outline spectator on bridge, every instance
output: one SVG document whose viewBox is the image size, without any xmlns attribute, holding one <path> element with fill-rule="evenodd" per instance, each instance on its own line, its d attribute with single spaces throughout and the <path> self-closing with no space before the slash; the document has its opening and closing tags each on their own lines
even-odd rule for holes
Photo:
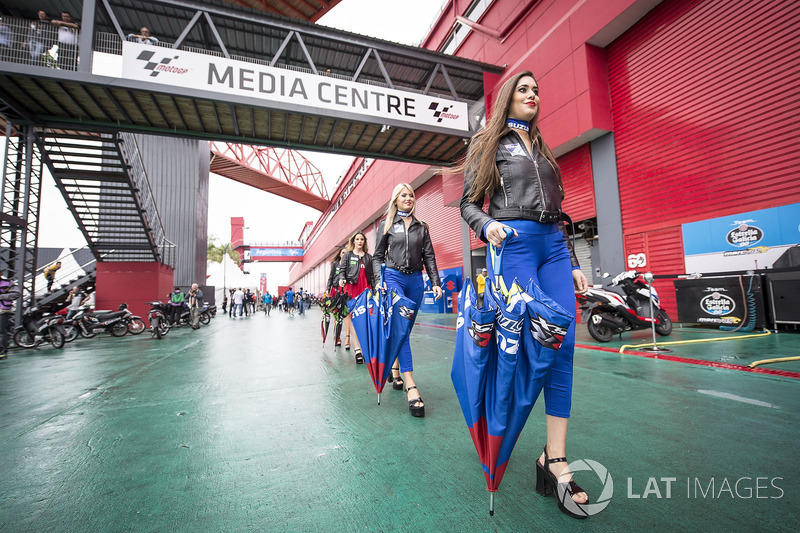
<svg viewBox="0 0 800 533">
<path fill-rule="evenodd" d="M 142 44 L 155 45 L 159 42 L 157 38 L 151 35 L 149 29 L 146 27 L 142 27 L 139 34 L 130 33 L 127 37 L 129 41 L 136 42 Z"/>
<path fill-rule="evenodd" d="M 14 303 L 20 297 L 20 292 L 13 280 L 5 279 L 5 272 L 0 271 L 0 359 L 7 358 L 7 350 L 9 343 L 9 323 L 14 310 Z"/>
<path fill-rule="evenodd" d="M 369 249 L 365 235 L 361 231 L 354 233 L 348 241 L 347 250 L 343 255 L 338 268 L 337 282 L 341 290 L 349 294 L 350 298 L 356 298 L 365 290 L 375 286 L 372 265 L 372 256 L 368 253 Z M 360 343 L 352 326 L 351 318 L 348 313 L 344 320 L 345 340 L 345 350 L 349 350 L 351 337 L 353 341 L 356 364 L 362 364 L 364 360 L 362 351 L 360 347 Z"/>
<path fill-rule="evenodd" d="M 10 28 L 5 23 L 1 17 L 0 19 L 0 60 L 5 61 L 11 61 L 13 58 L 13 53 L 12 49 L 13 43 L 13 34 Z"/>
<path fill-rule="evenodd" d="M 58 44 L 59 48 L 58 53 L 58 68 L 64 70 L 76 70 L 77 66 L 78 24 L 75 23 L 71 15 L 68 11 L 62 11 L 60 20 L 55 19 L 50 22 L 58 27 L 57 34 Z"/>
<path fill-rule="evenodd" d="M 203 298 L 203 293 L 198 284 L 192 284 L 191 289 L 188 294 L 189 298 L 189 305 L 191 316 L 191 325 L 193 330 L 200 329 L 199 321 L 200 319 L 200 315 L 204 305 Z"/>
<path fill-rule="evenodd" d="M 416 218 L 414 189 L 408 184 L 402 183 L 395 187 L 385 212 L 385 218 L 381 223 L 377 232 L 375 254 L 372 265 L 376 277 L 380 275 L 381 267 L 384 262 L 386 267 L 381 287 L 382 291 L 391 290 L 412 300 L 416 305 L 412 322 L 412 329 L 423 296 L 424 286 L 421 269 L 425 269 L 431 281 L 432 289 L 436 300 L 443 296 L 432 242 L 427 224 Z M 392 369 L 393 389 L 403 388 L 407 395 L 408 403 L 412 416 L 421 417 L 425 415 L 423 402 L 413 378 L 413 363 L 409 339 L 410 333 L 409 329 Z"/>
<path fill-rule="evenodd" d="M 170 315 L 169 317 L 170 323 L 180 325 L 180 318 L 186 299 L 184 294 L 177 285 L 172 292 L 167 297 L 169 300 L 169 309 Z"/>
<path fill-rule="evenodd" d="M 86 296 L 82 293 L 80 291 L 79 287 L 74 286 L 70 291 L 67 297 L 69 304 L 67 308 L 66 320 L 70 320 L 80 309 Z"/>
<path fill-rule="evenodd" d="M 25 44 L 27 48 L 31 60 L 31 64 L 41 66 L 47 66 L 45 55 L 52 45 L 55 40 L 55 29 L 44 10 L 37 11 L 37 20 L 30 23 L 30 29 L 27 40 Z"/>
<path fill-rule="evenodd" d="M 47 292 L 50 292 L 55 279 L 55 275 L 57 271 L 61 268 L 62 264 L 59 260 L 56 263 L 52 264 L 46 268 L 43 272 L 45 278 L 47 282 Z"/>
</svg>

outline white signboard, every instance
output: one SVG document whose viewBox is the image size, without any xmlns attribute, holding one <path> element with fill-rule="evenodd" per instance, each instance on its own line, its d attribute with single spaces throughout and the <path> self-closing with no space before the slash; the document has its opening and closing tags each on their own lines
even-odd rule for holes
<svg viewBox="0 0 800 533">
<path fill-rule="evenodd" d="M 362 115 L 375 119 L 388 119 L 418 126 L 423 125 L 434 126 L 468 132 L 467 103 L 349 81 L 331 77 L 289 70 L 191 52 L 151 46 L 132 42 L 123 42 L 122 77 L 146 82 L 260 99 L 266 104 L 284 103 L 307 107 L 313 114 L 322 114 L 326 111 L 336 111 Z"/>
</svg>

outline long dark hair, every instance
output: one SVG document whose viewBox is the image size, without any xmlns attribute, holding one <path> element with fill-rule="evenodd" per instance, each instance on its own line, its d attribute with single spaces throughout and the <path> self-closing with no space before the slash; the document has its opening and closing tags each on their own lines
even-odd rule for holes
<svg viewBox="0 0 800 533">
<path fill-rule="evenodd" d="M 497 94 L 489 121 L 485 128 L 474 135 L 471 140 L 471 146 L 463 162 L 455 168 L 453 172 L 461 172 L 470 171 L 475 173 L 475 178 L 469 199 L 474 202 L 482 200 L 486 196 L 491 197 L 500 185 L 500 177 L 495 158 L 497 147 L 500 139 L 510 131 L 506 123 L 513 95 L 520 79 L 526 76 L 536 79 L 530 71 L 523 71 L 508 79 L 500 88 Z M 544 141 L 538 126 L 539 112 L 530 123 L 530 135 L 532 143 L 546 158 L 552 167 L 557 177 L 563 201 L 564 192 L 560 168 L 550 149 Z"/>
<path fill-rule="evenodd" d="M 340 246 L 334 255 L 331 260 L 331 266 L 332 266 L 340 261 L 342 253 L 345 249 L 345 246 Z"/>
</svg>

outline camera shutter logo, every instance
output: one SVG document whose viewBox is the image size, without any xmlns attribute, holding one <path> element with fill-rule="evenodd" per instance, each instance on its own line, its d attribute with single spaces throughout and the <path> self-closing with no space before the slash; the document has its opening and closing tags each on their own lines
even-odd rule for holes
<svg viewBox="0 0 800 533">
<path fill-rule="evenodd" d="M 591 516 L 597 514 L 607 507 L 613 495 L 613 479 L 604 466 L 598 462 L 588 459 L 581 459 L 568 464 L 568 468 L 571 473 L 582 471 L 594 471 L 603 483 L 603 488 L 600 495 L 595 503 L 577 504 L 570 496 L 566 489 L 569 485 L 566 483 L 559 483 L 557 488 L 558 496 L 564 504 L 565 507 L 575 514 L 582 514 L 587 516 Z"/>
</svg>

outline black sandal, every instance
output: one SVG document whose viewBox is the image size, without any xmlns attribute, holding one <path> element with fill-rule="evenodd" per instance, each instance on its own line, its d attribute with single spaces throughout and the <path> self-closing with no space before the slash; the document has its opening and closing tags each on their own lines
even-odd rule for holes
<svg viewBox="0 0 800 533">
<path fill-rule="evenodd" d="M 364 364 L 364 359 L 363 354 L 360 348 L 355 348 L 355 356 L 356 364 Z"/>
<path fill-rule="evenodd" d="M 409 405 L 409 409 L 412 416 L 417 417 L 425 417 L 425 410 L 421 395 L 419 398 L 408 400 Z M 416 385 L 403 390 L 407 394 L 410 390 L 417 389 Z"/>
<path fill-rule="evenodd" d="M 392 386 L 394 390 L 403 390 L 404 386 L 404 382 L 401 377 L 399 369 L 397 369 L 398 375 L 396 378 L 394 375 L 395 368 L 392 370 L 387 381 L 394 384 Z"/>
<path fill-rule="evenodd" d="M 545 465 L 541 465 L 537 458 L 536 465 L 536 491 L 543 496 L 548 496 L 555 493 L 558 507 L 562 512 L 574 518 L 583 519 L 588 517 L 584 504 L 576 502 L 572 499 L 573 495 L 585 491 L 572 480 L 568 482 L 560 483 L 557 478 L 549 469 L 549 464 L 568 461 L 565 457 L 550 459 L 547 454 L 547 450 L 545 445 L 544 451 Z"/>
</svg>

